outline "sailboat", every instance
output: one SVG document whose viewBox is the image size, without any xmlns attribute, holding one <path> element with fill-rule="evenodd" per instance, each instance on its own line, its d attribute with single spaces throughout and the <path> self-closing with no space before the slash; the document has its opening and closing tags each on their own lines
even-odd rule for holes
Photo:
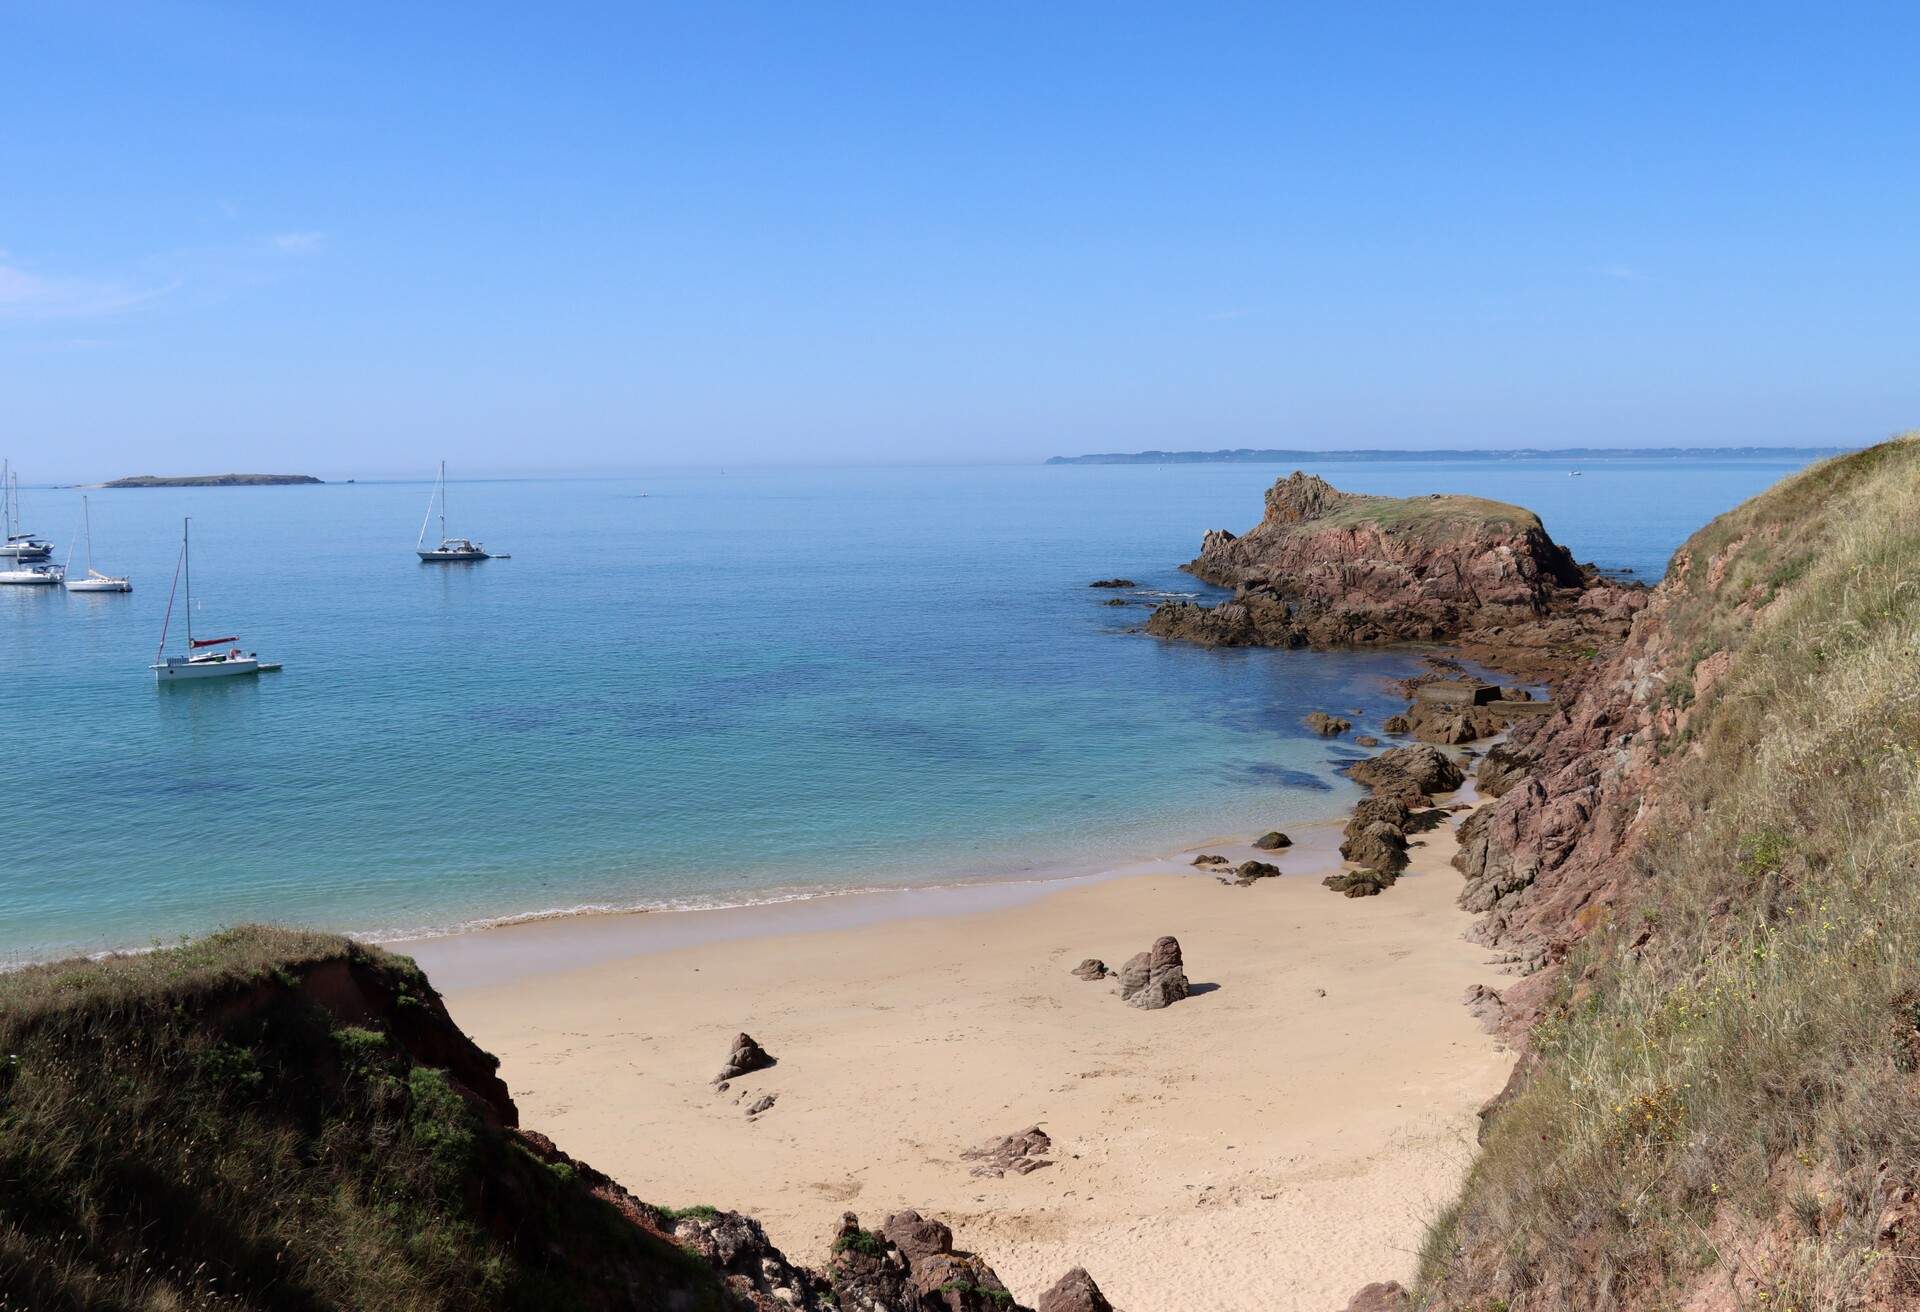
<svg viewBox="0 0 1920 1312">
<path fill-rule="evenodd" d="M 107 592 L 124 593 L 132 591 L 129 578 L 106 575 L 94 569 L 91 551 L 90 516 L 89 499 L 83 496 L 83 519 L 86 548 L 86 574 L 84 578 L 66 580 L 65 585 L 68 592 Z M 70 548 L 68 564 L 63 573 L 70 572 L 72 552 Z"/>
<path fill-rule="evenodd" d="M 20 520 L 18 476 L 5 462 L 0 462 L 0 560 L 47 560 L 53 551 L 52 544 L 20 529 Z"/>
<path fill-rule="evenodd" d="M 163 685 L 189 680 L 247 675 L 281 670 L 281 664 L 260 661 L 256 653 L 244 652 L 235 644 L 225 651 L 212 650 L 238 643 L 233 636 L 197 639 L 193 636 L 190 555 L 190 517 L 183 521 L 182 550 L 167 608 L 155 663 L 151 667 L 158 683 Z M 185 581 L 187 645 L 185 655 L 167 656 L 165 650 L 174 597 L 183 577 Z"/>
<path fill-rule="evenodd" d="M 422 562 L 471 562 L 496 558 L 505 559 L 504 555 L 496 557 L 485 550 L 482 544 L 463 537 L 448 537 L 446 530 L 446 495 L 445 486 L 446 462 L 442 459 L 434 489 L 422 525 L 415 552 Z M 425 543 L 428 526 L 433 520 L 436 501 L 439 507 L 440 542 L 436 548 L 426 548 Z"/>
</svg>

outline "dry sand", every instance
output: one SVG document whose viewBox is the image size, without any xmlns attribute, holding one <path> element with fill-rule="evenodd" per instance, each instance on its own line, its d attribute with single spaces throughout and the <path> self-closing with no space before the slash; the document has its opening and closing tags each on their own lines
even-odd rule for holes
<svg viewBox="0 0 1920 1312">
<path fill-rule="evenodd" d="M 1121 1309 L 1331 1310 L 1367 1280 L 1410 1277 L 1424 1224 L 1452 1194 L 1471 1156 L 1476 1107 L 1502 1085 L 1509 1063 L 1460 1003 L 1466 988 L 1499 979 L 1463 936 L 1450 829 L 1425 834 L 1409 874 L 1378 898 L 1344 899 L 1320 886 L 1338 832 L 1321 826 L 1277 860 L 1288 875 L 1239 889 L 1187 868 L 1187 852 L 1099 882 L 957 895 L 894 895 L 883 915 L 851 898 L 782 908 L 567 921 L 405 944 L 444 988 L 455 1019 L 499 1057 L 526 1124 L 663 1206 L 706 1203 L 754 1214 L 791 1258 L 819 1266 L 843 1210 L 872 1225 L 906 1205 L 949 1221 L 959 1246 L 982 1253 L 1024 1303 L 1073 1265 L 1085 1265 Z M 1123 1006 L 1110 982 L 1082 982 L 1068 972 L 1087 955 L 1115 966 L 1169 932 L 1180 939 L 1197 996 L 1155 1013 Z M 971 1176 L 962 1150 L 1037 1122 L 1054 1138 L 1054 1166 L 997 1180 Z M 709 1083 L 741 1029 L 761 1041 L 780 1063 L 717 1093 Z M 778 1104 L 751 1122 L 744 1107 L 769 1092 Z M 1207 850 L 1261 856 L 1228 844 Z"/>
</svg>

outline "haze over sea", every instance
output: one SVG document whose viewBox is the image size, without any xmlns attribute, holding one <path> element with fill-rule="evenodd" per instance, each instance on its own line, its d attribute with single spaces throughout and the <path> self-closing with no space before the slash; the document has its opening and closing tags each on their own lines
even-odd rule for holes
<svg viewBox="0 0 1920 1312">
<path fill-rule="evenodd" d="M 1352 751 L 1309 736 L 1298 722 L 1311 709 L 1350 712 L 1367 727 L 1399 707 L 1385 681 L 1410 669 L 1409 653 L 1202 651 L 1135 635 L 1154 593 L 1211 592 L 1180 572 L 1206 528 L 1254 525 L 1273 465 L 687 470 L 618 479 L 452 483 L 450 526 L 514 557 L 472 566 L 421 566 L 411 554 L 428 483 L 91 492 L 97 564 L 135 580 L 131 596 L 0 587 L 8 782 L 0 803 L 0 960 L 145 944 L 255 918 L 385 934 L 568 909 L 714 905 L 846 889 L 1086 872 L 1202 839 L 1334 815 L 1355 790 L 1332 771 Z M 1542 461 L 1307 465 L 1344 488 L 1385 494 L 1463 491 L 1530 506 L 1578 558 L 1654 577 L 1691 530 L 1800 465 L 1800 460 L 1598 460 Z M 195 630 L 238 635 L 285 673 L 158 690 L 150 673 L 185 513 L 194 516 Z M 80 492 L 26 487 L 26 526 L 67 545 L 78 523 Z M 1140 593 L 1091 590 L 1093 578 L 1131 577 Z"/>
</svg>

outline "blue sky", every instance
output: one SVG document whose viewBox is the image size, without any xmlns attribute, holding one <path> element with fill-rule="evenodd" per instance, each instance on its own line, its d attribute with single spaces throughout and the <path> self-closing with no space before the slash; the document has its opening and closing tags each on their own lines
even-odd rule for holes
<svg viewBox="0 0 1920 1312">
<path fill-rule="evenodd" d="M 0 448 L 40 479 L 279 467 L 332 475 L 417 472 L 445 453 L 471 473 L 717 463 L 1028 460 L 1056 452 L 1225 446 L 1811 444 L 1864 442 L 1920 421 L 1920 125 L 1910 91 L 1920 12 L 1911 6 L 1421 4 L 1323 5 L 359 5 L 0 3 Z"/>
</svg>

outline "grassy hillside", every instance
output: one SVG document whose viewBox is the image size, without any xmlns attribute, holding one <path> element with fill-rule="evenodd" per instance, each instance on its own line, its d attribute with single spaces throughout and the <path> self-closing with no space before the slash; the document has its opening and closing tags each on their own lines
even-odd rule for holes
<svg viewBox="0 0 1920 1312">
<path fill-rule="evenodd" d="M 1702 529 L 1675 560 L 1660 615 L 1670 668 L 1651 672 L 1669 714 L 1632 892 L 1575 953 L 1556 1004 L 1532 1037 L 1541 1063 L 1529 1089 L 1496 1118 L 1461 1199 L 1428 1237 L 1419 1296 L 1428 1306 L 1519 1310 L 1569 1307 L 1835 1309 L 1920 1306 L 1920 871 L 1920 443 L 1910 438 L 1820 463 Z"/>
<path fill-rule="evenodd" d="M 718 1308 L 727 1305 L 713 1270 L 609 1200 L 589 1173 L 514 1131 L 515 1111 L 489 1057 L 461 1034 L 412 962 L 335 937 L 249 927 L 152 955 L 46 966 L 0 977 L 0 1309 L 193 1309 Z"/>
</svg>

